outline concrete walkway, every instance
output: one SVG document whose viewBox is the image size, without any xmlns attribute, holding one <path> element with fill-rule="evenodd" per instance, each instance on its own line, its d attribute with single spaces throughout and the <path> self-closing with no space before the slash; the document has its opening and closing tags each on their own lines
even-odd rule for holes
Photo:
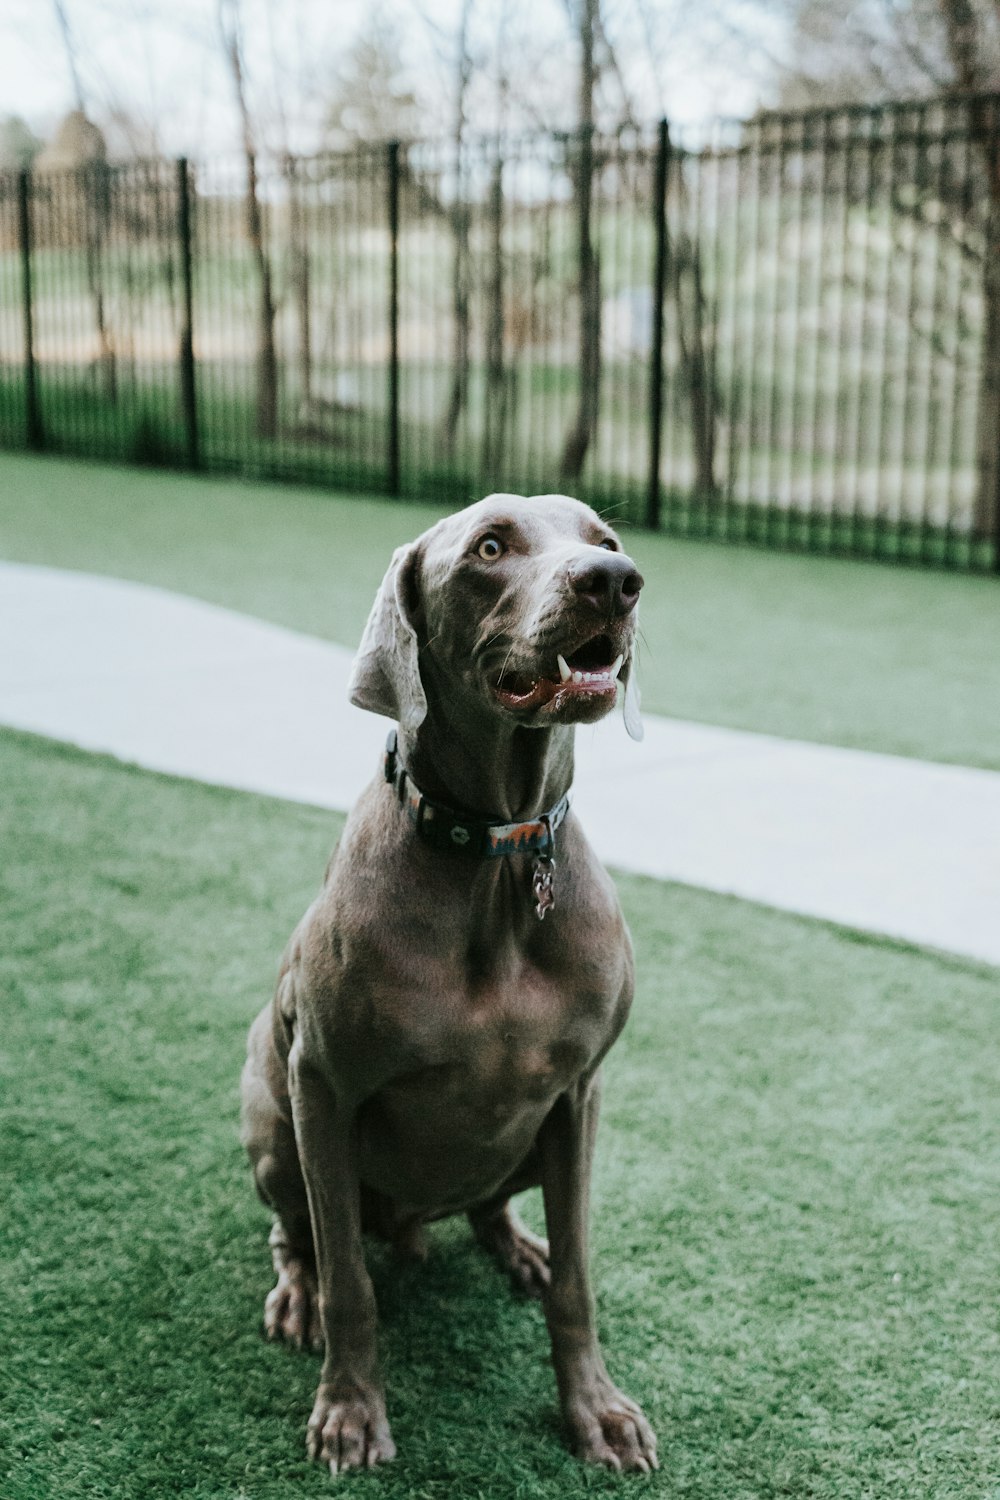
<svg viewBox="0 0 1000 1500">
<path fill-rule="evenodd" d="M 1000 774 L 790 741 L 647 716 L 645 742 L 633 745 L 618 717 L 579 732 L 575 805 L 601 857 L 620 868 L 679 881 L 1000 964 Z M 217 607 L 144 586 L 45 568 L 0 564 L 0 721 L 168 773 L 344 810 L 378 766 L 388 722 L 351 708 L 345 696 L 351 652 Z"/>
</svg>

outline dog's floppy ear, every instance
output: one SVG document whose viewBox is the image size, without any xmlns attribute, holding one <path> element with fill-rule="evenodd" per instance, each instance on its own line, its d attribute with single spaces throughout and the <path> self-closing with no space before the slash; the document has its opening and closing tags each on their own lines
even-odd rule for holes
<svg viewBox="0 0 1000 1500">
<path fill-rule="evenodd" d="M 636 675 L 635 651 L 634 647 L 621 675 L 624 680 L 624 691 L 623 714 L 626 729 L 630 737 L 637 742 L 644 738 L 644 728 L 640 713 L 640 695 Z"/>
<path fill-rule="evenodd" d="M 427 704 L 419 670 L 417 633 L 413 621 L 413 605 L 416 589 L 420 552 L 418 542 L 396 549 L 372 607 L 352 669 L 348 690 L 351 702 L 359 707 L 397 720 L 404 729 L 415 730 L 426 716 Z"/>
</svg>

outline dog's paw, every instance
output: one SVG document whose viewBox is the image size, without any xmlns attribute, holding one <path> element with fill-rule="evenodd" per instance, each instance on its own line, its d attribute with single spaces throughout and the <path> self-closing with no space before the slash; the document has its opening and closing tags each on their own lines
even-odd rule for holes
<svg viewBox="0 0 1000 1500">
<path fill-rule="evenodd" d="M 277 1282 L 265 1301 L 264 1316 L 264 1334 L 271 1341 L 283 1340 L 299 1348 L 308 1347 L 321 1352 L 324 1343 L 319 1314 L 319 1303 L 315 1273 L 300 1258 L 289 1256 L 279 1269 Z"/>
<path fill-rule="evenodd" d="M 615 1470 L 646 1473 L 659 1468 L 656 1438 L 640 1407 L 613 1386 L 602 1383 L 590 1399 L 572 1402 L 566 1414 L 572 1432 L 574 1449 L 583 1460 Z"/>
<path fill-rule="evenodd" d="M 381 1394 L 370 1387 L 339 1383 L 320 1386 L 307 1429 L 307 1451 L 311 1459 L 326 1464 L 334 1475 L 353 1468 L 370 1469 L 378 1463 L 391 1461 L 397 1455 Z"/>
<path fill-rule="evenodd" d="M 529 1297 L 542 1299 L 550 1283 L 549 1249 L 547 1240 L 532 1233 L 508 1205 L 501 1212 L 488 1217 L 469 1214 L 477 1241 L 494 1257 L 509 1276 L 516 1290 Z"/>
<path fill-rule="evenodd" d="M 542 1299 L 550 1284 L 549 1250 L 547 1240 L 533 1234 L 522 1227 L 522 1232 L 515 1233 L 511 1245 L 499 1256 L 516 1290 L 529 1297 Z"/>
</svg>

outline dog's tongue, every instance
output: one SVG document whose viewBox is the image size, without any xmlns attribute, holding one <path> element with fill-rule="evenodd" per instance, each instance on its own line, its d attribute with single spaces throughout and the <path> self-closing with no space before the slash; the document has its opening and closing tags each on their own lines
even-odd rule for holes
<svg viewBox="0 0 1000 1500">
<path fill-rule="evenodd" d="M 558 655 L 558 676 L 533 679 L 523 674 L 513 674 L 496 686 L 497 697 L 508 706 L 522 708 L 533 708 L 549 703 L 558 693 L 568 696 L 616 691 L 616 685 L 623 659 L 620 655 L 611 666 L 591 671 L 570 668 L 563 656 Z"/>
<path fill-rule="evenodd" d="M 562 685 L 559 679 L 540 678 L 533 680 L 525 676 L 514 675 L 496 688 L 498 699 L 512 707 L 536 707 L 551 701 Z"/>
</svg>

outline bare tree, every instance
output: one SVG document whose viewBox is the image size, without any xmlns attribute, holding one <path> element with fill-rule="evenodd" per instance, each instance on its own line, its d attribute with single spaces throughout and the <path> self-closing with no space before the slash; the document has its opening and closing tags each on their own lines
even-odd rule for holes
<svg viewBox="0 0 1000 1500">
<path fill-rule="evenodd" d="M 279 135 L 278 152 L 288 200 L 288 279 L 297 329 L 298 399 L 300 411 L 308 413 L 312 400 L 313 372 L 311 300 L 311 265 L 307 210 L 304 191 L 307 167 L 293 152 L 285 101 L 285 89 L 274 26 L 275 6 L 269 3 L 266 8 L 267 30 L 275 88 L 276 122 Z"/>
<path fill-rule="evenodd" d="M 503 439 L 508 415 L 504 341 L 503 182 L 504 159 L 502 134 L 498 131 L 495 140 L 488 205 L 489 247 L 489 267 L 487 285 L 487 310 L 483 436 L 483 468 L 487 473 L 494 472 L 502 461 Z"/>
<path fill-rule="evenodd" d="M 785 7 L 790 23 L 789 61 L 772 60 L 781 106 L 790 109 L 917 98 L 948 93 L 968 85 L 962 81 L 975 77 L 977 89 L 1000 89 L 1000 8 L 994 0 L 866 0 L 787 0 Z M 964 49 L 958 33 L 965 35 Z"/>
<path fill-rule="evenodd" d="M 487 282 L 485 385 L 483 432 L 483 468 L 487 473 L 495 472 L 501 461 L 508 411 L 504 340 L 505 329 L 503 235 L 504 202 L 503 191 L 505 125 L 510 86 L 509 63 L 506 45 L 508 6 L 503 4 L 500 10 L 497 47 L 497 114 L 487 214 L 489 230 L 489 268 Z"/>
<path fill-rule="evenodd" d="M 75 43 L 64 0 L 53 0 L 53 6 L 59 31 L 62 39 L 66 60 L 71 80 L 74 100 L 77 109 L 86 115 L 85 100 L 78 63 Z"/>
<path fill-rule="evenodd" d="M 467 401 L 469 377 L 470 345 L 470 212 L 466 166 L 467 95 L 473 67 L 469 44 L 469 29 L 473 0 L 463 0 L 455 53 L 455 102 L 452 140 L 455 165 L 455 194 L 449 217 L 454 243 L 452 265 L 452 293 L 453 335 L 451 384 L 444 422 L 444 436 L 449 449 L 454 447 L 460 415 Z"/>
<path fill-rule="evenodd" d="M 270 439 L 276 437 L 278 420 L 278 367 L 275 342 L 275 316 L 271 264 L 265 240 L 264 218 L 258 191 L 257 155 L 250 111 L 247 97 L 239 0 L 218 0 L 218 22 L 240 119 L 247 180 L 245 205 L 247 232 L 258 273 L 256 380 L 256 428 L 258 436 Z"/>
<path fill-rule="evenodd" d="M 594 142 L 596 73 L 595 52 L 599 22 L 599 0 L 577 0 L 577 18 L 580 52 L 577 141 L 572 165 L 577 223 L 579 334 L 578 368 L 579 390 L 577 414 L 564 444 L 561 466 L 562 476 L 571 481 L 579 481 L 589 447 L 596 431 L 599 408 L 601 362 L 600 355 L 600 265 L 592 234 L 592 203 L 594 172 Z"/>
<path fill-rule="evenodd" d="M 87 285 L 94 311 L 104 394 L 109 402 L 116 403 L 118 394 L 117 360 L 107 318 L 103 266 L 103 246 L 110 229 L 111 197 L 104 139 L 87 117 L 85 97 L 78 64 L 77 51 L 64 0 L 52 0 L 71 79 L 76 109 L 63 123 L 61 131 L 66 143 L 66 165 L 72 166 L 80 186 L 80 201 L 84 238 Z M 49 153 L 49 165 L 58 164 L 60 158 Z M 77 160 L 70 160 L 74 143 L 78 148 Z"/>
<path fill-rule="evenodd" d="M 717 437 L 718 399 L 714 366 L 714 338 L 704 289 L 701 246 L 694 236 L 684 233 L 673 240 L 670 254 L 671 288 L 677 314 L 677 329 L 681 370 L 688 398 L 695 469 L 694 486 L 696 495 L 703 499 L 713 499 L 717 492 L 715 468 Z"/>
<path fill-rule="evenodd" d="M 286 150 L 282 154 L 282 168 L 289 194 L 288 234 L 289 238 L 289 277 L 298 331 L 297 344 L 299 383 L 298 400 L 308 407 L 312 400 L 313 392 L 312 320 L 311 315 L 311 266 L 307 207 L 305 199 L 302 162 Z"/>
<path fill-rule="evenodd" d="M 782 90 L 784 101 L 797 104 L 804 84 L 811 100 L 831 104 L 950 93 L 965 102 L 970 137 L 975 147 L 987 204 L 984 244 L 980 244 L 976 216 L 983 198 L 970 197 L 966 177 L 937 175 L 935 183 L 915 184 L 918 192 L 894 198 L 897 212 L 936 220 L 941 194 L 959 233 L 964 257 L 981 264 L 983 308 L 980 353 L 976 452 L 978 470 L 972 523 L 978 535 L 995 535 L 1000 527 L 1000 108 L 987 96 L 1000 90 L 1000 0 L 910 0 L 909 5 L 873 0 L 847 6 L 846 0 L 798 0 L 793 9 L 798 52 L 814 59 L 808 76 L 797 66 L 787 71 Z"/>
<path fill-rule="evenodd" d="M 939 0 L 946 32 L 949 54 L 960 91 L 967 97 L 969 124 L 985 176 L 989 200 L 983 267 L 984 325 L 982 335 L 977 432 L 977 485 L 973 526 L 980 535 L 995 535 L 1000 527 L 1000 105 L 995 97 L 989 100 L 981 93 L 990 82 L 997 82 L 988 63 L 985 42 L 986 18 L 972 0 Z M 1000 24 L 1000 0 L 993 0 L 992 21 Z"/>
<path fill-rule="evenodd" d="M 394 139 L 408 140 L 420 133 L 422 111 L 408 80 L 399 32 L 391 28 L 382 14 L 376 9 L 371 15 L 365 28 L 354 42 L 336 75 L 326 116 L 326 131 L 329 144 L 337 148 L 351 147 L 359 142 L 382 142 Z"/>
</svg>

